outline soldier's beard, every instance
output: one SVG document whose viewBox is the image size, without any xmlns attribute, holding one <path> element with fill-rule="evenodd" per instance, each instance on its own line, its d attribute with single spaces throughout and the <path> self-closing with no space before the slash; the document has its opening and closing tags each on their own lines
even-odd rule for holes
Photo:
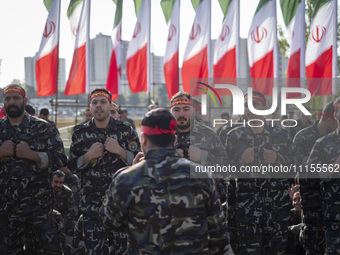
<svg viewBox="0 0 340 255">
<path fill-rule="evenodd" d="M 7 115 L 12 118 L 16 118 L 20 117 L 23 113 L 25 108 L 25 104 L 24 101 L 21 107 L 19 107 L 15 105 L 10 105 L 5 108 L 6 112 Z"/>
<path fill-rule="evenodd" d="M 179 117 L 181 118 L 178 118 L 177 123 L 178 121 L 177 125 L 177 129 L 181 130 L 185 130 L 189 128 L 190 128 L 190 118 L 189 120 L 183 117 Z M 187 121 L 185 122 L 183 123 L 185 124 L 180 124 L 180 121 Z"/>
</svg>

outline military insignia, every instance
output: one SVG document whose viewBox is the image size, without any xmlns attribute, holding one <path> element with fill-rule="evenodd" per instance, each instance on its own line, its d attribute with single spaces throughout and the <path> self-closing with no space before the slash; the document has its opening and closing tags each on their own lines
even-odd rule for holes
<svg viewBox="0 0 340 255">
<path fill-rule="evenodd" d="M 134 142 L 130 142 L 128 145 L 128 149 L 131 151 L 135 151 L 137 148 L 137 143 L 133 141 Z"/>
<path fill-rule="evenodd" d="M 56 140 L 60 142 L 62 141 L 61 136 L 60 138 L 60 134 L 57 134 L 56 136 Z"/>
</svg>

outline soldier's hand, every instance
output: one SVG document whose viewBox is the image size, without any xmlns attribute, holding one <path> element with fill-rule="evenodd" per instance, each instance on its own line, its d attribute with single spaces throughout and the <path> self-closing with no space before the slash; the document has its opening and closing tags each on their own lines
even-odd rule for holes
<svg viewBox="0 0 340 255">
<path fill-rule="evenodd" d="M 106 150 L 112 153 L 119 155 L 121 158 L 125 152 L 125 154 L 126 154 L 125 150 L 121 147 L 116 139 L 109 137 L 108 137 L 105 142 L 104 145 L 105 150 Z"/>
<path fill-rule="evenodd" d="M 263 157 L 265 162 L 271 164 L 276 163 L 277 159 L 277 154 L 273 150 L 269 150 L 264 148 Z"/>
<path fill-rule="evenodd" d="M 242 162 L 245 164 L 249 164 L 253 162 L 255 158 L 255 155 L 254 148 L 247 148 L 242 154 Z"/>
<path fill-rule="evenodd" d="M 135 157 L 133 160 L 132 165 L 134 165 L 138 163 L 143 160 L 144 160 L 144 153 L 143 152 L 139 152 Z"/>
<path fill-rule="evenodd" d="M 14 156 L 14 152 L 15 144 L 14 142 L 10 140 L 5 140 L 7 141 L 4 141 L 0 147 L 0 157 L 5 156 Z"/>
<path fill-rule="evenodd" d="M 89 162 L 93 159 L 94 159 L 98 158 L 102 156 L 104 151 L 104 145 L 102 143 L 98 142 L 92 144 L 89 150 L 85 153 L 84 158 L 84 163 L 88 163 Z"/>
<path fill-rule="evenodd" d="M 37 153 L 38 152 L 33 151 L 26 142 L 22 141 L 16 145 L 16 157 L 21 158 L 25 158 L 33 161 L 40 162 L 41 160 Z"/>
<path fill-rule="evenodd" d="M 188 155 L 189 159 L 196 162 L 200 162 L 201 160 L 202 152 L 200 148 L 199 150 L 199 148 L 192 145 L 189 146 Z"/>
<path fill-rule="evenodd" d="M 176 151 L 181 155 L 179 156 L 184 157 L 184 151 L 181 149 L 176 149 Z"/>
</svg>

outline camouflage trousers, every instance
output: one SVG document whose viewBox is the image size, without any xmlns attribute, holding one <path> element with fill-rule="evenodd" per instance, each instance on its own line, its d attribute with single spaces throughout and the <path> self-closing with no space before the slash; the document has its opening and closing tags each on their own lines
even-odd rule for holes
<svg viewBox="0 0 340 255">
<path fill-rule="evenodd" d="M 31 233 L 33 239 L 37 241 L 37 245 L 35 249 L 35 254 L 49 255 L 56 254 L 62 254 L 62 250 L 61 246 L 59 233 L 57 227 L 54 222 L 52 216 L 52 211 L 42 210 L 37 213 L 29 217 L 9 215 L 9 216 L 0 218 L 0 254 L 4 254 L 8 255 L 13 254 L 17 254 L 18 251 L 23 249 L 25 242 L 25 233 Z"/>
<path fill-rule="evenodd" d="M 84 238 L 87 253 L 86 254 L 90 255 L 94 254 L 99 255 L 105 255 L 109 253 L 109 247 L 115 251 L 110 254 L 125 254 L 127 247 L 127 236 L 125 235 L 114 233 L 109 231 L 103 226 L 98 217 L 98 215 L 88 215 L 84 214 L 83 218 Z"/>
<path fill-rule="evenodd" d="M 289 219 L 291 205 L 288 192 L 288 186 L 280 180 L 269 181 L 264 179 L 239 179 L 236 191 L 235 216 L 236 226 L 236 233 L 231 232 L 231 240 L 236 240 L 235 254 L 252 254 L 257 255 L 268 254 L 287 254 L 287 243 Z"/>
</svg>

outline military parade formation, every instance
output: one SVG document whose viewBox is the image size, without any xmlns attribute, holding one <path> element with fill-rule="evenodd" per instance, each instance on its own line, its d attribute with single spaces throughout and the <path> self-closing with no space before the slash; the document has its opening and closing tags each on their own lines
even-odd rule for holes
<svg viewBox="0 0 340 255">
<path fill-rule="evenodd" d="M 340 254 L 340 180 L 338 176 L 340 161 L 340 98 L 327 104 L 320 112 L 320 119 L 313 123 L 301 117 L 294 128 L 268 124 L 264 116 L 255 114 L 248 109 L 249 96 L 255 109 L 263 110 L 268 108 L 268 97 L 257 91 L 244 96 L 245 113 L 240 119 L 252 121 L 252 125 L 231 127 L 227 124 L 213 128 L 201 118 L 199 100 L 188 93 L 180 91 L 170 99 L 170 111 L 153 105 L 142 119 L 139 135 L 129 119 L 119 117 L 119 109 L 112 101 L 111 93 L 101 87 L 91 92 L 85 121 L 74 127 L 69 155 L 65 154 L 64 146 L 57 127 L 46 120 L 31 115 L 24 109 L 28 102 L 25 89 L 18 84 L 11 84 L 3 89 L 3 101 L 6 115 L 0 122 L 0 254 L 132 254 L 217 254 L 249 254 L 253 255 L 292 254 Z M 240 172 L 250 166 L 260 169 L 296 169 L 301 170 L 288 174 L 266 171 Z M 219 171 L 224 166 L 232 166 L 235 172 Z"/>
</svg>

